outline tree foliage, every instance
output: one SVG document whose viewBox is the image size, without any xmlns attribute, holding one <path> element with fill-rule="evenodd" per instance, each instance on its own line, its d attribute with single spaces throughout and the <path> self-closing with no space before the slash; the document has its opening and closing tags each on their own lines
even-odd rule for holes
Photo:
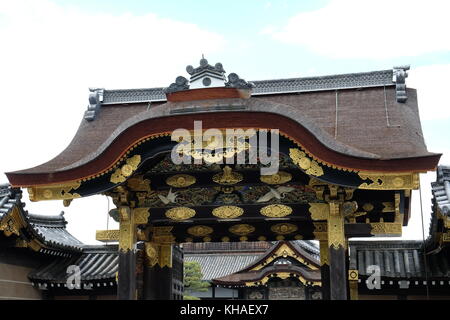
<svg viewBox="0 0 450 320">
<path fill-rule="evenodd" d="M 191 295 L 196 292 L 206 292 L 210 286 L 209 282 L 202 280 L 203 275 L 201 271 L 201 267 L 199 263 L 195 261 L 189 261 L 191 262 L 184 261 L 184 285 L 185 293 L 188 293 L 184 297 L 185 300 L 192 300 L 197 299 Z"/>
</svg>

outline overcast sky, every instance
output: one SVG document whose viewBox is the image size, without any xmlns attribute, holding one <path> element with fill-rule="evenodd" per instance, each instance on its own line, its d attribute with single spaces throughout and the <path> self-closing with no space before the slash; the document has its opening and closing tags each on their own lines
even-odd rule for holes
<svg viewBox="0 0 450 320">
<path fill-rule="evenodd" d="M 419 106 L 424 134 L 429 151 L 444 153 L 440 164 L 450 164 L 450 141 L 448 131 L 450 123 L 450 102 L 444 97 L 450 88 L 450 44 L 448 40 L 450 1 L 381 0 L 301 1 L 237 1 L 182 1 L 0 0 L 0 97 L 2 140 L 0 171 L 5 172 L 28 168 L 46 162 L 61 152 L 69 143 L 76 132 L 88 104 L 88 87 L 125 88 L 160 87 L 167 86 L 179 75 L 186 76 L 185 68 L 187 64 L 197 65 L 202 52 L 211 64 L 221 62 L 228 73 L 235 72 L 247 80 L 255 80 L 359 72 L 389 69 L 396 65 L 411 64 L 407 86 L 418 89 Z M 64 209 L 70 232 L 85 243 L 95 243 L 95 230 L 107 228 L 108 199 L 102 195 L 74 200 L 69 208 L 64 208 L 61 201 L 31 203 L 25 191 L 24 200 L 30 213 L 56 214 Z M 404 239 L 422 239 L 422 223 L 418 192 L 414 190 L 412 217 L 409 226 L 403 229 Z M 430 182 L 435 180 L 435 173 L 421 175 L 424 220 L 427 236 L 431 202 Z M 7 182 L 6 175 L 0 174 L 0 182 Z M 117 228 L 116 224 L 109 220 L 109 228 Z"/>
</svg>

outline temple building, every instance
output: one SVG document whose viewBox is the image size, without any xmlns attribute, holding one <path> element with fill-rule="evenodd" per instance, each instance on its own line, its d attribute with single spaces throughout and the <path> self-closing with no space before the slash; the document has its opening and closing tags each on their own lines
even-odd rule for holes
<svg viewBox="0 0 450 320">
<path fill-rule="evenodd" d="M 5 250 L 22 252 L 27 263 L 15 281 L 22 282 L 30 298 L 42 291 L 45 297 L 58 299 L 65 297 L 136 299 L 180 299 L 183 295 L 183 260 L 198 258 L 200 262 L 208 257 L 226 256 L 254 250 L 255 260 L 243 262 L 218 274 L 205 273 L 212 286 L 210 298 L 231 293 L 242 299 L 279 298 L 342 300 L 368 296 L 404 297 L 405 281 L 419 293 L 425 284 L 428 296 L 442 293 L 430 289 L 430 282 L 439 283 L 445 294 L 446 270 L 447 213 L 448 185 L 445 167 L 435 183 L 435 201 L 431 236 L 427 243 L 352 242 L 351 238 L 399 236 L 410 220 L 412 191 L 419 188 L 419 174 L 436 170 L 441 155 L 427 151 L 420 123 L 416 90 L 406 86 L 408 65 L 380 71 L 318 77 L 247 81 L 232 72 L 227 74 L 221 62 L 212 65 L 203 57 L 198 67 L 186 66 L 189 79 L 179 75 L 169 87 L 115 90 L 90 88 L 89 103 L 72 143 L 55 158 L 33 168 L 6 173 L 10 184 L 3 186 L 0 214 L 1 243 Z M 111 197 L 115 206 L 108 214 L 120 223 L 118 230 L 97 230 L 98 241 L 117 242 L 116 246 L 86 246 L 66 233 L 64 217 L 39 217 L 26 213 L 20 198 L 25 187 L 32 201 L 61 201 L 66 207 L 81 197 L 104 195 Z M 365 291 L 365 283 L 379 285 L 370 272 L 373 265 L 379 266 L 381 291 Z M 6 253 L 9 271 L 23 264 Z M 438 273 L 427 269 L 438 261 Z M 384 291 L 383 283 L 392 286 L 392 291 Z M 27 286 L 24 276 L 26 272 L 32 287 Z M 22 295 L 12 292 L 11 297 Z"/>
</svg>

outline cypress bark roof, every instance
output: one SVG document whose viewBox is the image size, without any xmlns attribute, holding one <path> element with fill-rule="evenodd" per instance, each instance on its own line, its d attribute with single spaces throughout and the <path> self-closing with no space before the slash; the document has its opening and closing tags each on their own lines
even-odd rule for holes
<svg viewBox="0 0 450 320">
<path fill-rule="evenodd" d="M 192 114 L 210 114 L 217 119 L 228 117 L 229 111 L 248 118 L 248 112 L 271 113 L 293 120 L 313 134 L 324 147 L 343 155 L 360 159 L 387 160 L 420 159 L 428 162 L 416 171 L 434 170 L 440 155 L 428 152 L 423 137 L 419 116 L 416 90 L 408 88 L 405 92 L 408 100 L 398 103 L 396 83 L 392 82 L 393 70 L 385 70 L 364 73 L 318 77 L 258 81 L 254 81 L 255 88 L 250 99 L 212 99 L 199 101 L 177 102 L 164 102 L 161 95 L 162 88 L 118 90 L 102 90 L 92 98 L 90 112 L 96 114 L 93 121 L 83 119 L 77 133 L 68 147 L 55 158 L 46 163 L 30 169 L 7 173 L 9 180 L 15 185 L 24 185 L 13 182 L 19 176 L 26 180 L 30 180 L 32 175 L 48 175 L 46 183 L 51 183 L 59 173 L 69 171 L 84 165 L 93 164 L 120 137 L 129 129 L 136 125 L 153 119 L 162 122 L 169 118 L 176 118 Z"/>
</svg>

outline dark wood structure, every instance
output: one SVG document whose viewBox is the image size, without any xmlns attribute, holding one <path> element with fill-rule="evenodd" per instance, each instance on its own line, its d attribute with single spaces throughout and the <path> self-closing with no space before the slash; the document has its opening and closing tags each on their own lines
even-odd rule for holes
<svg viewBox="0 0 450 320">
<path fill-rule="evenodd" d="M 188 67 L 190 81 L 181 76 L 167 88 L 120 90 L 92 89 L 88 109 L 72 142 L 60 155 L 46 163 L 30 169 L 6 173 L 13 188 L 28 188 L 31 200 L 62 200 L 67 206 L 75 198 L 104 193 L 112 198 L 117 207 L 111 213 L 120 223 L 120 230 L 98 231 L 98 239 L 119 241 L 118 299 L 135 299 L 139 281 L 139 261 L 144 255 L 144 282 L 157 278 L 169 285 L 171 272 L 162 271 L 165 267 L 172 268 L 172 245 L 185 242 L 301 240 L 320 240 L 323 255 L 322 270 L 324 298 L 348 299 L 348 238 L 390 235 L 401 235 L 401 227 L 408 224 L 411 190 L 419 187 L 418 173 L 436 169 L 440 155 L 428 152 L 422 137 L 415 90 L 406 87 L 407 68 L 323 77 L 287 79 L 247 82 L 234 73 L 230 73 L 227 80 L 221 63 L 212 66 L 203 58 L 198 68 Z M 278 158 L 279 172 L 268 175 L 261 172 L 270 163 L 264 162 L 269 155 Z M 176 129 L 184 129 L 191 137 L 183 140 L 190 148 L 182 148 L 171 136 Z M 217 142 L 231 129 L 238 137 L 225 147 Z M 267 143 L 266 132 L 278 129 L 278 138 Z M 172 157 L 177 154 L 193 161 L 182 164 L 175 163 Z M 255 149 L 259 152 L 255 164 L 250 161 L 238 162 L 239 158 L 249 159 Z M 214 139 L 205 139 L 204 133 L 216 128 Z M 265 155 L 262 151 L 265 144 L 269 147 Z"/>
<path fill-rule="evenodd" d="M 150 268 L 144 263 L 145 242 L 138 242 L 136 285 L 138 299 L 180 299 L 183 293 L 182 261 L 197 261 L 201 265 L 205 280 L 211 283 L 211 291 L 199 296 L 203 299 L 315 299 L 326 298 L 327 289 L 323 285 L 323 269 L 327 256 L 316 241 L 295 240 L 290 242 L 208 242 L 184 243 L 181 248 L 173 246 L 172 268 L 157 266 Z M 91 246 L 83 244 L 67 232 L 64 214 L 54 216 L 30 214 L 24 208 L 20 190 L 5 185 L 0 188 L 0 273 L 1 299 L 117 299 L 117 273 L 119 269 L 119 255 L 117 245 Z M 433 203 L 429 235 L 426 241 L 349 241 L 349 274 L 348 283 L 349 293 L 353 299 L 450 299 L 450 258 L 447 220 L 450 195 L 450 168 L 438 167 L 436 182 L 432 183 Z M 73 273 L 68 271 L 72 265 L 79 267 L 79 287 L 69 287 L 77 284 Z"/>
</svg>

